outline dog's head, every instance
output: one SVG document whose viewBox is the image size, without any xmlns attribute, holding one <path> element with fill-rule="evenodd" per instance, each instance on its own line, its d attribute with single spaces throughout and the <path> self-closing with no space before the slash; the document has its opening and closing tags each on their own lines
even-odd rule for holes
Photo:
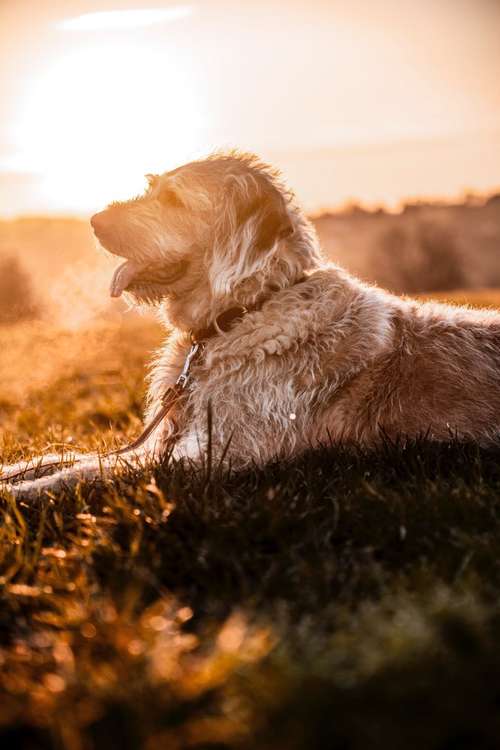
<svg viewBox="0 0 500 750">
<path fill-rule="evenodd" d="M 116 203 L 92 217 L 91 222 L 95 233 L 102 246 L 112 253 L 127 259 L 112 276 L 111 295 L 118 296 L 126 290 L 139 302 L 197 299 L 209 306 L 217 299 L 226 299 L 249 278 L 265 274 L 294 233 L 302 226 L 300 216 L 291 203 L 291 195 L 285 191 L 270 170 L 259 163 L 255 157 L 230 154 L 193 162 L 161 175 L 148 175 L 149 186 L 143 196 L 124 203 Z M 307 267 L 307 252 L 301 246 L 297 274 Z"/>
</svg>

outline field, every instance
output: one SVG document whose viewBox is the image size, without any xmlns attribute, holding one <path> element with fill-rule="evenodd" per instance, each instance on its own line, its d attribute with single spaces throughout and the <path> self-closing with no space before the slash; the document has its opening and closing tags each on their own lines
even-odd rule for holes
<svg viewBox="0 0 500 750">
<path fill-rule="evenodd" d="M 500 659 L 497 646 L 500 633 L 500 450 L 482 451 L 472 446 L 422 444 L 388 445 L 375 456 L 329 446 L 294 463 L 236 477 L 205 470 L 196 473 L 173 467 L 142 476 L 126 475 L 113 490 L 95 487 L 29 505 L 2 499 L 0 646 L 0 741 L 2 746 L 21 748 L 245 748 L 301 750 L 316 748 L 495 748 L 500 741 Z M 152 321 L 131 318 L 120 324 L 105 322 L 74 333 L 33 322 L 3 327 L 0 358 L 3 452 L 6 461 L 62 441 L 88 448 L 110 446 L 138 433 L 145 360 L 162 335 Z"/>
<path fill-rule="evenodd" d="M 185 749 L 241 750 L 492 749 L 500 746 L 500 566 L 500 449 L 481 450 L 472 445 L 419 443 L 388 444 L 375 454 L 330 445 L 295 462 L 234 476 L 207 465 L 198 472 L 174 465 L 138 475 L 129 470 L 112 488 L 95 485 L 29 504 L 0 493 L 0 746 L 24 750 Z M 0 456 L 5 463 L 64 444 L 90 449 L 115 447 L 137 435 L 140 428 L 146 362 L 164 334 L 154 321 L 105 302 L 109 263 L 91 252 L 87 228 L 81 222 L 34 220 L 0 224 L 0 254 L 5 260 L 0 280 Z M 435 285 L 462 287 L 454 291 L 433 291 L 428 260 L 442 234 L 422 231 L 417 216 L 423 210 L 426 227 L 433 209 L 423 207 L 393 217 L 352 212 L 317 219 L 317 228 L 334 242 L 355 225 L 359 244 L 342 262 L 368 278 L 387 267 L 367 254 L 372 245 L 387 260 L 405 236 L 410 259 L 387 286 L 426 297 L 500 308 L 500 292 L 488 243 L 473 275 L 474 257 L 461 255 L 464 264 L 443 283 L 459 245 L 447 243 Z M 441 207 L 447 226 L 462 216 L 462 231 L 479 242 L 500 232 L 497 202 L 483 206 Z M 50 251 L 65 259 L 56 275 L 50 262 Z M 13 299 L 27 302 L 13 313 Z"/>
</svg>

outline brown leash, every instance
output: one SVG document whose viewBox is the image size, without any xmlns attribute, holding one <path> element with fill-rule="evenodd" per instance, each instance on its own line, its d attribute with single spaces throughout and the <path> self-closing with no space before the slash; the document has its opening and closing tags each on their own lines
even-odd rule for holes
<svg viewBox="0 0 500 750">
<path fill-rule="evenodd" d="M 191 366 L 199 359 L 205 347 L 205 342 L 219 333 L 228 331 L 236 321 L 241 320 L 247 313 L 260 307 L 264 300 L 262 300 L 258 306 L 250 307 L 237 306 L 229 309 L 220 314 L 210 326 L 190 332 L 191 346 L 185 360 L 181 373 L 173 386 L 169 387 L 161 399 L 162 407 L 152 421 L 148 423 L 139 437 L 131 443 L 121 448 L 106 454 L 104 457 L 123 454 L 141 447 L 156 428 L 168 415 L 173 407 L 182 396 L 189 382 Z M 171 444 L 176 439 L 178 432 L 176 425 L 174 425 L 174 430 L 169 439 Z"/>
<path fill-rule="evenodd" d="M 206 340 L 214 336 L 218 333 L 228 331 L 232 324 L 243 317 L 251 309 L 240 306 L 229 309 L 217 317 L 214 323 L 207 327 L 190 333 L 191 346 L 187 355 L 181 372 L 174 385 L 169 387 L 161 398 L 162 407 L 154 417 L 146 426 L 137 439 L 123 447 L 103 454 L 99 454 L 100 459 L 112 456 L 119 456 L 141 447 L 160 424 L 166 418 L 173 407 L 183 395 L 189 381 L 191 367 L 195 361 L 199 359 L 204 349 Z M 40 470 L 55 468 L 60 468 L 65 465 L 73 465 L 79 461 L 88 459 L 93 454 L 89 454 L 83 459 L 62 458 L 56 462 L 39 465 Z M 9 481 L 24 477 L 26 469 L 24 469 L 5 478 Z M 178 432 L 177 427 L 174 423 L 174 430 L 169 439 L 171 444 L 176 439 Z"/>
<path fill-rule="evenodd" d="M 166 391 L 161 400 L 162 404 L 161 408 L 152 420 L 148 423 L 139 437 L 131 443 L 121 448 L 105 454 L 105 457 L 109 456 L 118 455 L 137 449 L 142 446 L 159 424 L 166 418 L 173 407 L 182 396 L 189 380 L 191 364 L 201 355 L 203 347 L 203 343 L 192 343 L 191 347 L 185 360 L 182 371 L 174 385 L 169 387 Z M 177 431 L 176 427 L 170 439 L 175 438 Z"/>
</svg>

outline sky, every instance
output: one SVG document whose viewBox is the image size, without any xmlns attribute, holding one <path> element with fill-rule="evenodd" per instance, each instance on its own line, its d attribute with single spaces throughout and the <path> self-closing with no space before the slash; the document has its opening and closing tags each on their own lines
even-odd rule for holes
<svg viewBox="0 0 500 750">
<path fill-rule="evenodd" d="M 465 190 L 488 192 L 500 188 L 500 0 L 377 0 L 192 0 L 167 3 L 154 0 L 0 0 L 0 216 L 28 213 L 87 214 L 107 203 L 143 191 L 145 173 L 163 171 L 217 148 L 235 147 L 256 152 L 282 169 L 309 211 L 352 200 L 390 205 L 414 196 L 455 197 Z"/>
</svg>

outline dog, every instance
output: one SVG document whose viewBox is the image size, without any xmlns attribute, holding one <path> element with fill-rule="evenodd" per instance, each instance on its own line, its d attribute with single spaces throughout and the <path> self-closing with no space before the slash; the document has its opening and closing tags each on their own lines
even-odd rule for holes
<svg viewBox="0 0 500 750">
<path fill-rule="evenodd" d="M 68 455 L 69 466 L 61 469 L 59 455 L 6 467 L 2 477 L 13 494 L 29 495 L 111 475 L 122 462 L 139 466 L 173 459 L 200 462 L 209 444 L 212 458 L 237 470 L 288 459 L 330 441 L 373 446 L 383 440 L 425 437 L 442 442 L 451 438 L 487 445 L 497 441 L 500 429 L 500 313 L 404 299 L 362 282 L 322 257 L 314 229 L 276 172 L 253 155 L 234 152 L 215 154 L 160 175 L 149 175 L 146 194 L 126 202 L 112 204 L 90 220 L 101 246 L 122 260 L 111 281 L 111 296 L 128 295 L 135 303 L 155 305 L 171 333 L 153 363 L 145 416 L 146 432 L 137 442 L 111 456 Z"/>
</svg>

